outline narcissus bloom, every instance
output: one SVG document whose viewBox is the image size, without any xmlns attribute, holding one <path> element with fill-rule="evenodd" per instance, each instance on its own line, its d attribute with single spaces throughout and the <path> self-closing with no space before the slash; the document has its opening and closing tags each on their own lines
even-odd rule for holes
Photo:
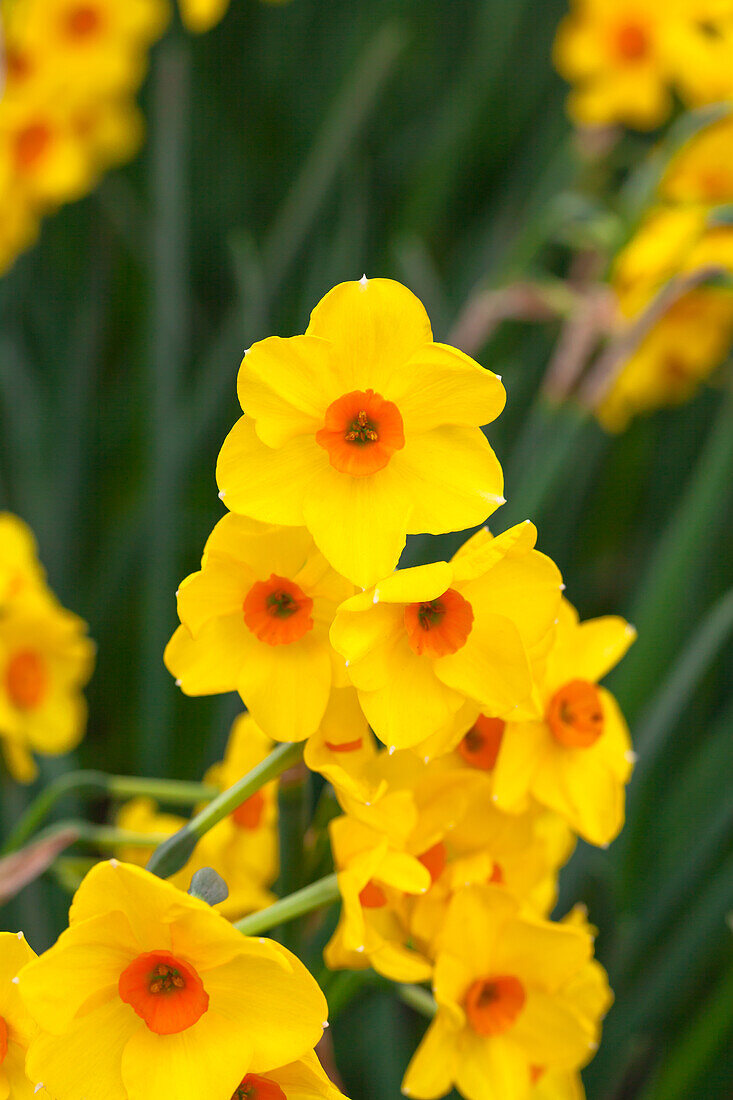
<svg viewBox="0 0 733 1100">
<path fill-rule="evenodd" d="M 289 1065 L 271 1071 L 264 1075 L 247 1073 L 233 1094 L 231 1100 L 344 1100 L 343 1096 L 328 1078 L 322 1068 L 314 1052 L 302 1059 Z"/>
<path fill-rule="evenodd" d="M 359 586 L 369 586 L 396 567 L 407 533 L 457 531 L 482 523 L 502 501 L 502 470 L 480 427 L 498 417 L 506 397 L 499 378 L 456 349 L 433 342 L 429 320 L 420 301 L 402 285 L 387 279 L 365 279 L 336 286 L 314 309 L 306 335 L 283 339 L 273 337 L 257 343 L 246 353 L 238 376 L 238 396 L 246 415 L 237 422 L 222 447 L 216 472 L 223 500 L 229 509 L 269 523 L 306 526 L 332 566 Z"/>
<path fill-rule="evenodd" d="M 51 949 L 20 971 L 20 993 L 41 1031 L 30 1043 L 27 1072 L 59 1100 L 148 1100 L 152 1096 L 174 1095 L 182 1100 L 199 1100 L 200 1096 L 234 1097 L 248 1073 L 263 1077 L 308 1055 L 321 1035 L 327 1009 L 325 1000 L 312 977 L 294 955 L 272 941 L 244 937 L 210 907 L 141 869 L 113 861 L 93 867 L 78 890 L 70 911 L 70 926 Z"/>
<path fill-rule="evenodd" d="M 43 591 L 30 591 L 12 600 L 0 620 L 0 740 L 7 763 L 13 775 L 22 782 L 30 782 L 37 772 L 32 752 L 55 755 L 69 751 L 82 739 L 86 723 L 86 703 L 81 692 L 93 670 L 94 646 L 86 635 L 86 624 L 75 615 L 61 608 L 51 594 Z"/>
<path fill-rule="evenodd" d="M 661 182 L 660 193 L 665 200 L 676 203 L 709 204 L 725 204 L 733 201 L 733 115 L 729 115 L 704 128 L 695 135 L 675 154 Z"/>
<path fill-rule="evenodd" d="M 555 643 L 548 656 L 543 680 L 539 688 L 541 708 L 533 721 L 507 722 L 493 773 L 495 805 L 508 811 L 525 807 L 528 795 L 562 815 L 575 831 L 591 843 L 605 846 L 619 833 L 624 821 L 624 788 L 632 770 L 633 756 L 627 727 L 613 696 L 597 683 L 619 661 L 635 638 L 635 630 L 619 617 L 605 617 L 580 623 L 573 607 L 563 600 Z"/>
<path fill-rule="evenodd" d="M 433 985 L 438 1011 L 409 1066 L 402 1086 L 405 1095 L 428 1099 L 445 1095 L 455 1085 L 467 1100 L 483 1100 L 492 1095 L 507 1100 L 528 1100 L 539 1070 L 571 1072 L 586 1063 L 598 1045 L 599 1019 L 611 1001 L 604 971 L 592 959 L 592 939 L 588 930 L 569 923 L 555 924 L 521 913 L 519 903 L 495 885 L 465 887 L 451 902 L 436 964 Z"/>
<path fill-rule="evenodd" d="M 657 0 L 573 0 L 570 13 L 561 23 L 555 43 L 554 59 L 559 72 L 575 86 L 567 104 L 571 115 L 579 122 L 589 124 L 625 123 L 639 129 L 650 129 L 664 121 L 673 106 L 670 88 L 675 69 L 669 56 L 667 40 L 670 22 L 675 16 L 675 0 L 662 8 Z"/>
<path fill-rule="evenodd" d="M 45 586 L 45 574 L 38 560 L 36 542 L 31 530 L 25 523 L 12 513 L 0 512 L 0 612 L 5 613 L 9 603 L 31 590 L 37 590 Z"/>
<path fill-rule="evenodd" d="M 269 527 L 230 513 L 217 524 L 206 544 L 201 570 L 182 581 L 178 594 L 179 627 L 165 650 L 165 663 L 186 694 L 202 695 L 236 690 L 262 730 L 270 737 L 283 741 L 303 740 L 317 729 L 323 717 L 332 686 L 347 682 L 342 662 L 330 648 L 328 632 L 338 604 L 353 592 L 353 587 L 331 569 L 305 529 Z"/>
<path fill-rule="evenodd" d="M 279 865 L 277 831 L 277 780 L 265 785 L 202 837 L 186 865 L 169 880 L 181 889 L 187 890 L 195 871 L 209 866 L 221 875 L 229 889 L 228 897 L 214 907 L 229 919 L 234 920 L 271 904 L 275 899 L 269 888 L 277 877 Z M 239 717 L 233 725 L 224 761 L 208 770 L 204 781 L 223 790 L 231 786 L 265 758 L 275 745 L 246 713 Z M 160 812 L 152 799 L 137 798 L 123 805 L 117 816 L 117 827 L 157 837 L 172 835 L 186 823 L 184 818 Z M 150 848 L 128 846 L 117 852 L 120 859 L 145 867 L 155 845 Z"/>
<path fill-rule="evenodd" d="M 32 1100 L 36 1093 L 35 1084 L 26 1076 L 25 1065 L 27 1048 L 36 1028 L 31 1016 L 22 1002 L 14 979 L 22 967 L 35 958 L 35 954 L 25 940 L 22 933 L 16 934 L 1 932 L 0 937 L 0 1100 Z"/>
<path fill-rule="evenodd" d="M 530 660 L 548 646 L 560 601 L 561 576 L 551 560 L 534 549 L 536 530 L 528 521 L 493 539 L 485 529 L 473 536 L 452 560 L 398 571 L 371 589 L 348 600 L 340 608 L 331 629 L 332 643 L 348 662 L 348 675 L 357 689 L 362 708 L 377 736 L 388 746 L 410 747 L 446 729 L 448 749 L 456 722 L 463 733 L 483 709 L 505 717 L 528 704 L 533 688 Z"/>
<path fill-rule="evenodd" d="M 726 357 L 733 339 L 733 294 L 729 287 L 705 285 L 686 292 L 663 314 L 620 370 L 596 412 L 602 425 L 610 431 L 624 430 L 631 416 L 688 400 L 698 386 Z M 638 317 L 671 278 L 715 266 L 725 273 L 733 273 L 733 227 L 717 222 L 707 205 L 690 203 L 653 209 L 616 261 L 611 280 L 626 324 Z"/>
</svg>

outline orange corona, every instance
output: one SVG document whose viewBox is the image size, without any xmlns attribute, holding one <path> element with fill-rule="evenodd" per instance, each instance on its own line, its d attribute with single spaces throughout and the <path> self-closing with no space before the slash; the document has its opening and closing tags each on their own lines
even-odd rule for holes
<svg viewBox="0 0 733 1100">
<path fill-rule="evenodd" d="M 254 1074 L 247 1074 L 232 1095 L 231 1100 L 287 1100 L 286 1094 L 276 1081 Z"/>
<path fill-rule="evenodd" d="M 455 653 L 465 645 L 472 628 L 474 615 L 470 603 L 454 589 L 449 589 L 437 599 L 425 602 L 408 604 L 405 608 L 404 621 L 409 643 L 414 652 L 419 655 L 425 653 L 435 658 Z"/>
<path fill-rule="evenodd" d="M 507 1031 L 513 1026 L 525 1004 L 525 993 L 523 984 L 514 976 L 498 976 L 478 980 L 471 985 L 466 995 L 465 1004 L 467 1017 L 474 1031 L 483 1036 L 500 1035 Z"/>
<path fill-rule="evenodd" d="M 262 641 L 272 646 L 287 645 L 298 640 L 313 628 L 312 610 L 314 602 L 292 581 L 272 573 L 268 581 L 256 581 L 249 591 L 243 603 L 243 615 L 246 627 Z"/>
<path fill-rule="evenodd" d="M 561 687 L 554 695 L 550 701 L 547 712 L 547 720 L 554 738 L 559 744 L 569 748 L 590 748 L 603 734 L 604 722 L 603 709 L 600 694 L 595 684 L 582 680 L 573 680 Z"/>
<path fill-rule="evenodd" d="M 23 650 L 14 654 L 8 662 L 5 676 L 7 693 L 12 704 L 20 710 L 33 710 L 39 706 L 46 694 L 48 676 L 45 663 L 39 654 L 32 650 Z"/>
<path fill-rule="evenodd" d="M 358 477 L 368 476 L 386 467 L 395 452 L 402 449 L 405 443 L 402 417 L 396 405 L 369 389 L 365 391 L 352 391 L 333 402 L 326 410 L 323 428 L 316 433 L 316 442 L 328 452 L 331 466 L 341 472 Z"/>
<path fill-rule="evenodd" d="M 459 744 L 458 751 L 460 755 L 470 766 L 480 770 L 491 771 L 495 768 L 503 737 L 506 724 L 503 720 L 481 715 Z"/>
<path fill-rule="evenodd" d="M 118 988 L 121 999 L 132 1007 L 135 1012 L 155 1034 L 163 1035 L 175 1034 L 186 1030 L 198 1021 L 208 1008 L 209 997 L 196 970 L 165 950 L 141 954 L 124 970 L 119 979 Z"/>
</svg>

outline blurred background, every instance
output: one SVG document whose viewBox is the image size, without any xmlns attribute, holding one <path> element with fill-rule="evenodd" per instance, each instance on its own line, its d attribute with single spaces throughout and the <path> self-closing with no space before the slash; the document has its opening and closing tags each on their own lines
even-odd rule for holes
<svg viewBox="0 0 733 1100">
<path fill-rule="evenodd" d="M 733 413 L 724 371 L 705 384 L 687 404 L 635 419 L 623 434 L 608 435 L 578 402 L 552 400 L 545 381 L 567 319 L 567 288 L 603 278 L 603 254 L 638 214 L 657 133 L 578 138 L 564 110 L 567 88 L 552 67 L 552 45 L 565 0 L 297 0 L 282 6 L 234 0 L 225 18 L 205 36 L 189 36 L 176 18 L 150 53 L 150 68 L 139 97 L 148 132 L 137 159 L 105 176 L 89 194 L 44 219 L 39 239 L 0 280 L 0 504 L 31 524 L 52 586 L 64 604 L 86 619 L 98 647 L 97 669 L 88 689 L 89 727 L 74 764 L 113 772 L 197 779 L 222 752 L 238 698 L 184 699 L 163 666 L 162 651 L 177 622 L 174 593 L 181 578 L 197 568 L 204 541 L 222 511 L 213 474 L 219 446 L 238 414 L 235 380 L 243 349 L 266 335 L 303 333 L 312 307 L 334 283 L 366 274 L 404 281 L 426 303 L 437 339 L 453 341 L 504 378 L 509 404 L 489 435 L 505 470 L 507 503 L 491 521 L 495 533 L 528 516 L 539 525 L 541 549 L 556 558 L 581 617 L 620 612 L 636 624 L 640 639 L 609 681 L 629 720 L 640 760 L 629 791 L 627 827 L 608 851 L 580 846 L 562 876 L 559 914 L 581 899 L 599 930 L 598 951 L 616 994 L 600 1051 L 584 1074 L 589 1100 L 723 1100 L 733 1095 L 733 959 L 727 915 L 733 907 L 733 724 L 730 518 L 733 489 Z M 393 1099 L 424 1022 L 378 987 L 345 1007 L 332 1027 L 341 1074 L 354 1100 Z M 49 878 L 25 890 L 0 913 L 3 928 L 25 927 L 36 948 L 51 942 L 65 921 L 66 894 Z M 444 556 L 460 540 L 413 539 L 405 554 L 411 564 Z M 6 826 L 33 795 L 4 780 L 1 806 Z M 70 763 L 46 761 L 37 789 Z"/>
</svg>

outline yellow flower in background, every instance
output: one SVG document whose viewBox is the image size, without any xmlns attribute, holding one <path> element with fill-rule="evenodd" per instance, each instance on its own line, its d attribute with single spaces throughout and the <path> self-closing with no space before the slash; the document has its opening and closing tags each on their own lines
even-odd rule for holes
<svg viewBox="0 0 733 1100">
<path fill-rule="evenodd" d="M 658 0 L 573 0 L 570 13 L 561 23 L 555 43 L 554 58 L 556 66 L 563 77 L 574 85 L 568 104 L 569 113 L 576 121 L 586 124 L 624 123 L 639 129 L 650 129 L 665 121 L 673 105 L 669 87 L 675 73 L 668 54 L 666 39 L 670 21 L 676 17 L 676 0 L 661 7 Z"/>
<path fill-rule="evenodd" d="M 559 73 L 574 86 L 568 101 L 569 114 L 579 123 L 592 125 L 623 124 L 642 130 L 652 129 L 667 120 L 673 106 L 674 90 L 691 106 L 727 99 L 733 92 L 733 24 L 728 8 L 706 0 L 673 0 L 661 5 L 658 0 L 572 0 L 570 14 L 562 21 L 555 41 L 554 60 Z"/>
<path fill-rule="evenodd" d="M 233 1096 L 248 1073 L 264 1077 L 309 1055 L 321 1035 L 328 1007 L 316 983 L 295 956 L 271 940 L 246 938 L 210 907 L 139 868 L 111 861 L 93 867 L 76 893 L 70 912 L 70 925 L 52 948 L 20 971 L 20 994 L 41 1031 L 30 1043 L 27 1069 L 33 1080 L 42 1081 L 56 1100 L 71 1100 L 83 1094 L 86 1100 L 148 1100 L 152 1096 L 174 1095 L 181 1100 L 200 1100 L 201 1095 Z"/>
<path fill-rule="evenodd" d="M 528 1100 L 541 1072 L 571 1073 L 587 1062 L 598 1046 L 599 1020 L 611 1001 L 604 971 L 592 959 L 592 938 L 588 930 L 570 923 L 555 924 L 521 913 L 519 903 L 495 885 L 465 887 L 451 902 L 436 963 L 433 985 L 438 1011 L 409 1066 L 403 1084 L 404 1094 L 427 1100 L 445 1095 L 455 1086 L 467 1100 L 483 1100 L 492 1095 L 507 1100 Z"/>
<path fill-rule="evenodd" d="M 373 802 L 385 785 L 384 781 L 372 774 L 370 766 L 376 754 L 375 740 L 359 704 L 357 693 L 352 686 L 333 689 L 319 729 L 309 737 L 304 752 L 304 761 L 309 769 L 319 773 L 338 790 L 346 791 L 354 798 L 364 803 Z"/>
<path fill-rule="evenodd" d="M 502 502 L 502 470 L 480 427 L 498 417 L 506 396 L 499 378 L 456 349 L 433 342 L 429 320 L 420 301 L 402 285 L 389 279 L 364 280 L 336 285 L 314 309 L 306 334 L 286 339 L 272 337 L 255 344 L 244 356 L 238 378 L 238 397 L 245 413 L 226 438 L 216 467 L 221 496 L 229 510 L 269 523 L 306 527 L 333 568 L 360 586 L 370 586 L 396 566 L 408 533 L 457 531 L 482 523 Z"/>
<path fill-rule="evenodd" d="M 559 605 L 561 578 L 554 562 L 534 549 L 536 529 L 527 521 L 494 538 L 484 529 L 469 539 L 453 560 L 397 571 L 373 588 L 346 601 L 338 611 L 330 634 L 334 647 L 348 662 L 348 674 L 358 691 L 360 703 L 376 735 L 388 746 L 411 747 L 445 729 L 449 741 L 456 725 L 463 733 L 482 709 L 504 717 L 529 704 L 534 685 L 529 660 L 549 644 Z"/>
<path fill-rule="evenodd" d="M 32 753 L 55 755 L 70 751 L 82 738 L 86 724 L 86 705 L 82 691 L 92 672 L 95 648 L 86 634 L 86 624 L 74 614 L 62 608 L 45 584 L 43 572 L 36 556 L 34 540 L 28 528 L 14 516 L 3 514 L 0 518 L 0 699 L 0 743 L 7 766 L 15 778 L 22 782 L 30 782 L 36 777 L 37 769 Z"/>
<path fill-rule="evenodd" d="M 35 1025 L 20 997 L 15 979 L 20 969 L 35 958 L 35 954 L 25 940 L 22 933 L 17 934 L 0 932 L 0 1100 L 32 1100 L 36 1093 L 35 1084 L 26 1076 L 25 1065 L 27 1048 L 35 1031 Z"/>
<path fill-rule="evenodd" d="M 18 253 L 35 240 L 39 218 L 63 203 L 77 199 L 93 187 L 104 171 L 131 158 L 140 146 L 143 123 L 132 99 L 147 69 L 147 50 L 163 31 L 170 13 L 166 0 L 16 0 L 3 6 L 2 16 L 5 59 L 5 84 L 0 102 L 0 197 L 4 209 L 0 236 L 0 273 L 6 271 Z"/>
<path fill-rule="evenodd" d="M 632 416 L 685 401 L 694 393 L 697 386 L 723 362 L 733 341 L 733 291 L 729 286 L 707 286 L 688 291 L 667 310 L 628 359 L 596 411 L 601 424 L 609 431 L 623 430 Z M 713 265 L 729 276 L 733 271 L 733 226 L 715 222 L 715 213 L 707 205 L 687 204 L 653 209 L 617 260 L 611 278 L 625 324 L 635 319 L 669 280 Z"/>
<path fill-rule="evenodd" d="M 284 741 L 303 740 L 317 729 L 323 717 L 332 687 L 347 683 L 342 662 L 331 649 L 327 634 L 338 604 L 353 592 L 353 587 L 331 569 L 305 529 L 269 527 L 230 513 L 220 520 L 206 543 L 201 570 L 182 581 L 178 594 L 178 610 L 182 623 L 165 649 L 165 663 L 186 694 L 197 695 L 237 691 L 260 727 L 272 738 Z"/>
<path fill-rule="evenodd" d="M 170 878 L 172 884 L 186 891 L 196 870 L 210 866 L 219 873 L 229 888 L 228 898 L 214 907 L 228 919 L 234 920 L 265 907 L 275 900 L 269 888 L 275 880 L 279 871 L 277 825 L 277 781 L 265 785 L 201 838 L 191 858 L 182 869 Z M 233 724 L 224 761 L 208 769 L 204 781 L 223 790 L 231 786 L 265 758 L 273 748 L 273 742 L 257 726 L 251 716 L 243 714 Z M 119 828 L 160 837 L 172 835 L 186 823 L 184 818 L 160 812 L 155 802 L 147 798 L 137 798 L 125 804 L 118 813 L 116 823 Z M 122 847 L 117 855 L 122 860 L 142 866 L 146 865 L 154 848 Z"/>
<path fill-rule="evenodd" d="M 197 33 L 202 33 L 207 31 L 215 25 L 222 19 L 229 7 L 229 0 L 179 0 L 179 7 L 182 21 L 188 30 Z"/>
<path fill-rule="evenodd" d="M 632 770 L 633 756 L 627 727 L 614 697 L 597 683 L 622 658 L 635 637 L 635 630 L 619 617 L 605 617 L 580 623 L 573 607 L 563 599 L 555 643 L 548 656 L 540 689 L 541 709 L 534 721 L 506 722 L 493 774 L 493 790 L 496 806 L 509 812 L 526 808 L 528 795 L 563 816 L 573 829 L 593 845 L 608 845 L 620 831 L 624 820 L 624 788 Z"/>
<path fill-rule="evenodd" d="M 673 158 L 664 175 L 659 188 L 662 199 L 672 203 L 721 204 L 733 202 L 733 116 L 729 115 L 703 129 L 681 147 Z"/>
</svg>

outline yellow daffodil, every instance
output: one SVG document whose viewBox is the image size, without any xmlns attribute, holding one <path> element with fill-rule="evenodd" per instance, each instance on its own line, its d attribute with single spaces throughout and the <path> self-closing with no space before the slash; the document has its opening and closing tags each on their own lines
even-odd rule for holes
<svg viewBox="0 0 733 1100">
<path fill-rule="evenodd" d="M 493 792 L 497 807 L 510 811 L 526 807 L 528 795 L 562 815 L 576 832 L 595 845 L 608 845 L 621 829 L 624 818 L 624 787 L 632 771 L 633 756 L 627 728 L 614 697 L 597 683 L 621 658 L 635 638 L 635 630 L 621 618 L 607 617 L 580 623 L 573 607 L 564 599 L 554 645 L 547 658 L 544 676 L 540 687 L 541 707 L 534 721 L 506 722 L 493 774 Z"/>
<path fill-rule="evenodd" d="M 21 968 L 35 958 L 35 954 L 25 940 L 22 933 L 16 934 L 0 932 L 0 1100 L 32 1100 L 36 1093 L 34 1083 L 26 1076 L 25 1065 L 27 1048 L 35 1030 L 35 1025 L 21 999 L 14 979 Z"/>
<path fill-rule="evenodd" d="M 229 509 L 265 522 L 307 527 L 331 566 L 360 586 L 370 586 L 396 566 L 407 533 L 456 531 L 482 523 L 502 501 L 502 472 L 480 426 L 498 417 L 506 399 L 500 380 L 456 349 L 433 342 L 429 320 L 421 303 L 407 288 L 388 279 L 365 279 L 336 286 L 314 309 L 305 335 L 284 339 L 273 337 L 257 343 L 246 353 L 238 376 L 238 395 L 245 414 L 232 429 L 220 452 L 217 473 L 222 498 Z"/>
<path fill-rule="evenodd" d="M 354 591 L 351 585 L 331 569 L 305 529 L 269 527 L 230 513 L 217 524 L 205 546 L 201 570 L 182 581 L 178 594 L 180 625 L 165 651 L 165 663 L 186 694 L 199 695 L 237 690 L 259 726 L 271 737 L 284 741 L 302 740 L 319 728 L 332 688 L 346 682 L 343 665 L 330 648 L 328 631 L 338 604 Z"/>
<path fill-rule="evenodd" d="M 518 901 L 494 885 L 464 887 L 451 901 L 432 982 L 439 1009 L 407 1071 L 402 1087 L 405 1095 L 428 1099 L 445 1095 L 455 1085 L 467 1100 L 485 1100 L 489 1096 L 501 1096 L 503 1100 L 529 1100 L 539 1070 L 571 1072 L 584 1065 L 598 1045 L 599 1019 L 611 1001 L 604 972 L 592 959 L 592 939 L 587 930 L 570 924 L 555 924 L 521 913 Z"/>
<path fill-rule="evenodd" d="M 733 202 L 733 114 L 726 117 L 703 129 L 684 145 L 673 158 L 661 182 L 660 191 L 663 198 L 673 203 L 710 204 L 724 204 Z"/>
<path fill-rule="evenodd" d="M 0 739 L 7 764 L 15 777 L 24 783 L 34 779 L 37 771 L 31 752 L 53 755 L 71 751 L 82 738 L 86 723 L 86 703 L 81 692 L 91 674 L 95 648 L 86 635 L 86 624 L 75 615 L 61 608 L 52 596 L 43 591 L 18 597 L 0 619 Z"/>
<path fill-rule="evenodd" d="M 362 708 L 377 736 L 388 746 L 410 747 L 445 729 L 449 740 L 457 723 L 464 733 L 481 710 L 491 710 L 499 716 L 508 716 L 527 704 L 534 688 L 529 658 L 548 645 L 560 600 L 561 575 L 550 559 L 534 550 L 536 530 L 528 521 L 493 539 L 485 529 L 472 537 L 452 560 L 398 571 L 367 591 L 348 600 L 340 607 L 331 631 L 332 643 L 348 662 L 348 675 L 357 689 Z"/>
<path fill-rule="evenodd" d="M 321 1035 L 327 1004 L 313 979 L 296 957 L 273 941 L 245 938 L 209 906 L 139 868 L 113 861 L 93 867 L 76 893 L 70 914 L 70 925 L 51 949 L 21 970 L 19 977 L 21 996 L 41 1030 L 30 1044 L 27 1067 L 30 1076 L 60 1100 L 84 1095 L 85 1100 L 149 1100 L 151 1095 L 174 1095 L 182 1100 L 196 1100 L 205 1095 L 235 1098 L 247 1073 L 263 1077 L 308 1055 Z"/>
<path fill-rule="evenodd" d="M 596 413 L 601 423 L 609 431 L 623 430 L 632 416 L 688 400 L 698 386 L 724 359 L 733 340 L 733 292 L 727 286 L 701 286 L 682 295 L 655 324 L 618 373 Z M 733 227 L 713 222 L 708 206 L 690 203 L 680 206 L 659 208 L 652 211 L 617 261 L 611 280 L 626 324 L 636 318 L 670 279 L 712 266 L 733 274 Z"/>
<path fill-rule="evenodd" d="M 672 104 L 670 86 L 675 74 L 675 68 L 669 54 L 668 39 L 671 23 L 677 16 L 676 0 L 662 7 L 657 0 L 573 0 L 570 13 L 561 23 L 555 43 L 554 60 L 561 75 L 574 85 L 568 104 L 570 115 L 579 122 L 587 124 L 623 123 L 639 129 L 651 129 L 663 122 L 670 112 Z"/>
</svg>

